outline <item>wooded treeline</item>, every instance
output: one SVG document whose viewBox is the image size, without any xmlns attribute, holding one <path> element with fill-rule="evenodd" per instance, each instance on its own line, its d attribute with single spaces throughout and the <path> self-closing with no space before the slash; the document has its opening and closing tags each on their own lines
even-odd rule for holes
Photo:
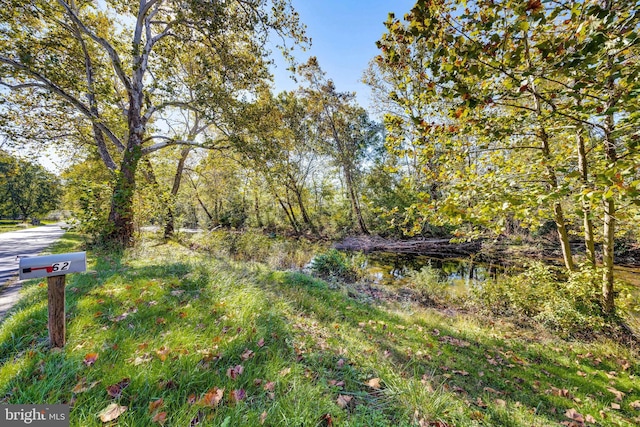
<svg viewBox="0 0 640 427">
<path fill-rule="evenodd" d="M 567 271 L 580 268 L 569 241 L 579 236 L 585 243 L 587 265 L 603 264 L 603 310 L 613 310 L 613 253 L 617 238 L 636 235 L 640 187 L 638 147 L 639 136 L 638 2 L 617 0 L 421 0 L 401 19 L 391 15 L 378 45 L 380 52 L 363 76 L 374 93 L 372 109 L 381 119 L 378 124 L 352 95 L 338 90 L 313 57 L 303 64 L 291 63 L 301 85 L 296 92 L 273 93 L 269 68 L 270 40 L 282 40 L 281 49 L 289 57 L 291 45 L 307 45 L 303 26 L 288 0 L 218 0 L 54 1 L 3 1 L 0 13 L 0 82 L 5 101 L 0 109 L 1 130 L 16 144 L 63 142 L 75 149 L 81 160 L 64 171 L 68 203 L 85 229 L 111 243 L 132 245 L 135 224 L 159 223 L 169 237 L 177 227 L 255 227 L 274 232 L 327 236 L 374 233 L 387 236 L 444 235 L 467 239 L 518 229 L 529 233 L 546 228 L 555 229 Z"/>
</svg>

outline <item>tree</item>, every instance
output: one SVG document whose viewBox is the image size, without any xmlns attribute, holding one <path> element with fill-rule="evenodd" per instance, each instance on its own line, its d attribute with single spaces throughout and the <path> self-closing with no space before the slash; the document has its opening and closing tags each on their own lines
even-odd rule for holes
<svg viewBox="0 0 640 427">
<path fill-rule="evenodd" d="M 378 128 L 368 117 L 366 111 L 354 102 L 355 94 L 337 91 L 332 80 L 326 78 L 315 57 L 311 57 L 306 64 L 299 67 L 298 72 L 308 81 L 309 87 L 302 90 L 310 114 L 316 124 L 316 136 L 323 146 L 325 151 L 333 160 L 335 164 L 341 170 L 346 191 L 351 207 L 351 211 L 360 233 L 369 234 L 362 211 L 359 187 L 359 178 L 361 161 L 368 145 L 377 136 Z"/>
<path fill-rule="evenodd" d="M 6 0 L 0 10 L 0 84 L 9 90 L 10 111 L 27 112 L 35 106 L 48 117 L 55 118 L 57 107 L 84 129 L 90 128 L 94 147 L 102 160 L 115 176 L 109 216 L 110 229 L 105 238 L 120 245 L 130 245 L 133 241 L 133 197 L 136 187 L 136 171 L 142 157 L 176 144 L 206 146 L 207 142 L 184 141 L 161 135 L 148 135 L 156 116 L 180 108 L 186 109 L 199 108 L 208 103 L 213 111 L 229 111 L 219 121 L 232 121 L 233 105 L 243 102 L 243 98 L 268 77 L 265 44 L 270 33 L 275 32 L 284 39 L 303 40 L 304 35 L 296 14 L 286 0 L 238 0 L 232 1 L 158 0 L 87 2 Z M 184 97 L 184 91 L 174 91 L 171 77 L 184 73 L 174 55 L 181 51 L 192 51 L 196 71 L 188 81 L 197 97 L 197 101 Z M 51 127 L 66 135 L 73 125 L 57 120 Z M 15 128 L 8 122 L 4 131 L 15 133 Z M 116 17 L 122 18 L 117 26 L 113 24 Z"/>
<path fill-rule="evenodd" d="M 586 246 L 593 260 L 592 214 L 597 210 L 602 212 L 603 234 L 603 310 L 613 312 L 613 251 L 615 218 L 620 219 L 623 213 L 615 208 L 616 199 L 628 204 L 637 202 L 638 188 L 637 172 L 632 159 L 637 159 L 636 138 L 638 78 L 638 3 L 615 1 L 561 1 L 543 5 L 540 1 L 470 1 L 463 5 L 447 0 L 419 1 L 403 23 L 392 17 L 387 23 L 388 32 L 380 42 L 382 53 L 377 60 L 381 67 L 399 78 L 407 76 L 407 55 L 422 57 L 424 86 L 401 98 L 406 105 L 448 103 L 448 113 L 430 122 L 419 116 L 411 116 L 431 150 L 436 146 L 441 153 L 439 160 L 448 166 L 440 182 L 449 182 L 440 201 L 423 203 L 422 212 L 486 224 L 499 216 L 498 227 L 510 216 L 532 226 L 532 219 L 550 216 L 555 222 L 567 270 L 574 267 L 568 235 L 570 217 L 566 208 L 577 207 L 582 213 Z M 391 115 L 386 123 L 393 130 L 407 119 Z M 588 136 L 591 149 L 587 155 L 585 140 Z"/>
<path fill-rule="evenodd" d="M 57 177 L 39 165 L 35 164 L 0 153 L 0 172 L 2 172 L 0 182 L 0 206 L 5 204 L 5 210 L 11 214 L 18 214 L 25 222 L 28 218 L 45 214 L 55 209 L 60 205 L 61 197 L 61 188 Z"/>
</svg>

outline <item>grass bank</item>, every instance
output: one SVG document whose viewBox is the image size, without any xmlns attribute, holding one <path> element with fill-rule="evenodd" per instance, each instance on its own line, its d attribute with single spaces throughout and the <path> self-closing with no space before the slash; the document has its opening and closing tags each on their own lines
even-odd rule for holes
<svg viewBox="0 0 640 427">
<path fill-rule="evenodd" d="M 299 272 L 274 270 L 264 264 L 237 261 L 212 253 L 203 255 L 173 243 L 144 242 L 137 249 L 121 253 L 89 253 L 90 272 L 67 277 L 67 345 L 63 351 L 50 351 L 47 347 L 46 285 L 36 280 L 26 284 L 22 301 L 0 326 L 0 403 L 69 403 L 72 426 L 99 426 L 105 422 L 123 426 L 537 426 L 569 425 L 634 426 L 640 422 L 640 362 L 637 351 L 604 338 L 589 342 L 567 341 L 492 318 L 465 313 L 427 309 L 409 302 L 371 302 L 348 287 L 333 286 Z M 80 240 L 62 241 L 59 251 L 69 250 Z"/>
</svg>

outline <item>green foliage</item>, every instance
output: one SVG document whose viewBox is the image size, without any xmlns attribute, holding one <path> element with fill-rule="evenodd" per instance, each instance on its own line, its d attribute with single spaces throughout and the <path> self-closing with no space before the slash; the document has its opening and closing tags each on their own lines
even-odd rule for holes
<svg viewBox="0 0 640 427">
<path fill-rule="evenodd" d="M 359 265 L 357 264 L 358 256 L 350 256 L 343 252 L 331 248 L 329 251 L 316 255 L 311 262 L 311 270 L 320 277 L 333 280 L 343 280 L 349 282 L 355 281 L 359 275 Z"/>
<path fill-rule="evenodd" d="M 314 254 L 323 249 L 323 245 L 302 238 L 298 239 L 285 238 L 271 233 L 265 233 L 260 230 L 251 229 L 240 232 L 219 229 L 214 231 L 199 233 L 192 236 L 180 235 L 179 238 L 192 247 L 218 257 L 230 257 L 238 261 L 247 261 L 264 263 L 275 269 L 300 269 L 310 261 Z"/>
<path fill-rule="evenodd" d="M 61 186 L 58 178 L 40 165 L 7 155 L 0 151 L 0 215 L 4 214 L 13 217 L 20 217 L 25 221 L 32 217 L 41 216 L 57 208 L 61 201 Z"/>
<path fill-rule="evenodd" d="M 66 185 L 64 200 L 65 208 L 71 211 L 74 219 L 68 223 L 77 231 L 84 234 L 92 240 L 97 242 L 100 236 L 107 234 L 110 229 L 108 218 L 112 190 L 111 177 L 108 171 L 102 164 L 95 160 L 89 160 L 72 166 L 63 172 Z"/>
<path fill-rule="evenodd" d="M 571 274 L 564 280 L 560 279 L 552 267 L 539 262 L 533 262 L 527 266 L 523 273 L 513 276 L 506 276 L 494 281 L 488 281 L 475 285 L 471 293 L 471 301 L 482 311 L 499 316 L 513 316 L 523 322 L 534 322 L 552 331 L 565 335 L 571 335 L 596 332 L 604 327 L 608 321 L 600 309 L 598 287 L 602 277 L 602 271 L 587 267 Z"/>
<path fill-rule="evenodd" d="M 438 304 L 446 302 L 449 300 L 451 295 L 449 291 L 450 285 L 448 282 L 441 279 L 438 270 L 429 265 L 422 267 L 419 271 L 412 270 L 408 276 L 408 281 L 410 285 L 421 297 L 424 302 L 431 304 Z"/>
</svg>

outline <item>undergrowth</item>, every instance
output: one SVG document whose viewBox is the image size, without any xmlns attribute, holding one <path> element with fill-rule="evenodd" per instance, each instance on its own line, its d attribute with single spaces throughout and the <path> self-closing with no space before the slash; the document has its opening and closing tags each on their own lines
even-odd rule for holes
<svg viewBox="0 0 640 427">
<path fill-rule="evenodd" d="M 22 300 L 0 327 L 0 402 L 5 403 L 65 403 L 71 405 L 71 426 L 101 426 L 105 408 L 118 408 L 119 415 L 110 423 L 125 426 L 330 426 L 504 426 L 603 425 L 634 426 L 640 421 L 640 367 L 637 351 L 602 337 L 593 341 L 568 340 L 522 328 L 500 317 L 486 317 L 464 312 L 454 316 L 416 304 L 402 304 L 391 301 L 364 302 L 302 272 L 277 270 L 267 264 L 242 261 L 220 254 L 197 253 L 177 244 L 146 242 L 124 253 L 89 252 L 90 272 L 67 276 L 67 346 L 62 350 L 49 350 L 47 342 L 46 286 L 40 280 L 26 283 Z"/>
</svg>

